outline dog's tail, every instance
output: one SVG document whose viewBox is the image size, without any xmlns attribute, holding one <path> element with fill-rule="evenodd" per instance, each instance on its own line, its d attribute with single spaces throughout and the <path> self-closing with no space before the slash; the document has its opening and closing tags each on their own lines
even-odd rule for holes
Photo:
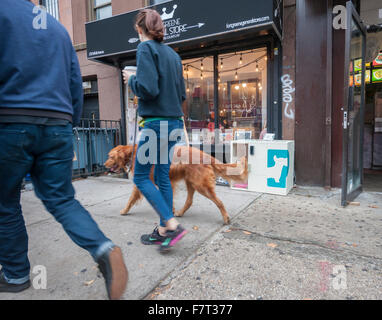
<svg viewBox="0 0 382 320">
<path fill-rule="evenodd" d="M 225 179 L 229 181 L 242 181 L 247 179 L 248 173 L 248 166 L 247 162 L 246 157 L 241 157 L 239 164 L 225 164 L 220 161 L 207 153 L 204 152 L 197 148 L 181 146 L 178 146 L 174 155 L 173 162 L 173 166 L 177 164 L 182 164 L 186 165 L 191 164 L 200 164 L 211 165 L 214 171 L 215 175 L 220 176 Z"/>
<path fill-rule="evenodd" d="M 211 164 L 216 175 L 221 177 L 228 181 L 242 181 L 247 179 L 248 175 L 248 165 L 246 157 L 242 157 L 239 163 L 235 164 L 224 164 L 217 161 L 213 161 Z"/>
</svg>

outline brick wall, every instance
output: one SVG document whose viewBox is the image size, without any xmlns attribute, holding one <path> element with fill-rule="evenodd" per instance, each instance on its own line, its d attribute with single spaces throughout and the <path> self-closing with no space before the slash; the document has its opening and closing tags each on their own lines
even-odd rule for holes
<svg viewBox="0 0 382 320">
<path fill-rule="evenodd" d="M 283 31 L 284 37 L 282 45 L 283 45 L 283 75 L 282 79 L 284 84 L 282 89 L 283 93 L 282 116 L 282 138 L 286 140 L 294 140 L 295 126 L 295 92 L 291 92 L 295 89 L 296 75 L 296 0 L 284 0 L 284 8 Z"/>
<path fill-rule="evenodd" d="M 82 44 L 86 42 L 85 24 L 88 20 L 88 5 L 87 0 L 61 0 L 60 2 L 69 2 L 71 1 L 72 9 L 73 31 L 73 41 L 74 45 Z"/>
<path fill-rule="evenodd" d="M 147 1 L 143 0 L 127 0 L 129 1 L 123 0 L 112 0 L 112 9 L 113 15 L 119 14 L 139 9 L 145 6 Z"/>
</svg>

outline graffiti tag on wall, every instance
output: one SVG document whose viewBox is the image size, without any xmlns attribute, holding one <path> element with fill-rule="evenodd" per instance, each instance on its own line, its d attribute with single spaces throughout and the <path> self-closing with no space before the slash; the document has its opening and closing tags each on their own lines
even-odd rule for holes
<svg viewBox="0 0 382 320">
<path fill-rule="evenodd" d="M 291 79 L 289 74 L 286 74 L 281 77 L 282 86 L 283 94 L 283 103 L 285 104 L 284 113 L 285 117 L 286 117 L 290 119 L 294 119 L 294 110 L 292 110 L 291 105 L 293 102 L 293 98 L 292 93 L 295 92 L 295 88 L 293 88 L 293 80 Z"/>
</svg>

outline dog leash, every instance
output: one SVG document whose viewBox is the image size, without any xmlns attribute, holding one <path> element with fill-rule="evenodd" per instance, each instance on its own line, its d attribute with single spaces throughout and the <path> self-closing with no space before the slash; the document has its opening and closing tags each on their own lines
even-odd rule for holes
<svg viewBox="0 0 382 320">
<path fill-rule="evenodd" d="M 133 144 L 132 154 L 128 163 L 126 166 L 125 171 L 127 175 L 127 176 L 129 180 L 129 174 L 131 171 L 133 163 L 134 155 L 136 140 L 137 123 L 138 119 L 137 108 L 135 108 L 135 116 L 134 127 Z"/>
<path fill-rule="evenodd" d="M 185 121 L 185 117 L 183 115 L 183 126 L 185 137 L 186 146 L 188 147 L 190 146 L 189 144 L 189 140 L 188 133 L 186 127 Z"/>
</svg>

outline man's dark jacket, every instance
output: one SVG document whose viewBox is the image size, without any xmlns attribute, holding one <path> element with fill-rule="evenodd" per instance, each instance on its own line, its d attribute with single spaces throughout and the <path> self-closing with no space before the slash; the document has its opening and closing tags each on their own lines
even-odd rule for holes
<svg viewBox="0 0 382 320">
<path fill-rule="evenodd" d="M 0 115 L 26 114 L 34 116 L 46 116 L 72 120 L 74 125 L 78 124 L 82 112 L 83 102 L 83 95 L 82 80 L 77 56 L 72 44 L 71 39 L 65 28 L 51 15 L 42 13 L 41 9 L 34 6 L 31 2 L 23 0 L 0 0 Z M 46 15 L 46 26 L 43 20 Z"/>
</svg>

